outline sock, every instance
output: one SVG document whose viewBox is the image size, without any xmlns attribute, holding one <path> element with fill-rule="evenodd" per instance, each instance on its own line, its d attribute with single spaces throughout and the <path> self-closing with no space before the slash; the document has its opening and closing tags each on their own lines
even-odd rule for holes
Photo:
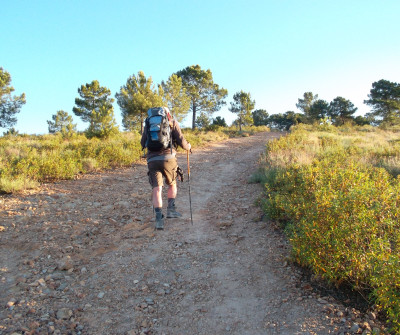
<svg viewBox="0 0 400 335">
<path fill-rule="evenodd" d="M 162 218 L 162 208 L 154 208 L 155 214 L 156 214 L 156 218 Z"/>
</svg>

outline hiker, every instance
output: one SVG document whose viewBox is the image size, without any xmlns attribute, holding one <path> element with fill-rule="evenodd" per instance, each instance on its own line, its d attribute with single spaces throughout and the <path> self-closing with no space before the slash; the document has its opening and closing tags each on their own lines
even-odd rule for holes
<svg viewBox="0 0 400 335">
<path fill-rule="evenodd" d="M 162 190 L 164 177 L 168 188 L 168 197 L 167 218 L 177 218 L 182 216 L 176 209 L 175 201 L 177 194 L 177 187 L 176 180 L 179 169 L 177 164 L 176 155 L 176 150 L 177 145 L 181 146 L 183 149 L 191 152 L 191 145 L 187 142 L 182 133 L 179 124 L 172 116 L 167 107 L 156 107 L 148 109 L 148 117 L 146 118 L 145 125 L 141 140 L 142 149 L 147 148 L 147 158 L 149 182 L 152 187 L 152 201 L 156 217 L 156 221 L 155 228 L 159 230 L 164 229 L 164 216 L 162 210 Z"/>
</svg>

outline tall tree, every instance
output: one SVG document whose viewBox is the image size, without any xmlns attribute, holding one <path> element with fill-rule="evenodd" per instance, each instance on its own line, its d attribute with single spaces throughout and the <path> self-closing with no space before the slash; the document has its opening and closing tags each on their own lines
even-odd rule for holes
<svg viewBox="0 0 400 335">
<path fill-rule="evenodd" d="M 372 84 L 372 88 L 369 95 L 368 94 L 369 99 L 364 101 L 364 103 L 372 107 L 372 113 L 377 119 L 377 123 L 383 122 L 392 125 L 400 123 L 400 84 L 386 80 L 381 80 Z"/>
<path fill-rule="evenodd" d="M 247 125 L 253 123 L 252 115 L 251 113 L 255 106 L 255 101 L 251 99 L 251 94 L 241 91 L 236 93 L 235 93 L 233 97 L 233 101 L 229 109 L 233 113 L 238 114 L 238 119 L 237 119 L 239 126 L 241 132 L 242 129 L 242 125 Z"/>
<path fill-rule="evenodd" d="M 268 125 L 272 128 L 276 128 L 283 131 L 289 131 L 292 126 L 303 122 L 304 115 L 299 113 L 296 113 L 292 111 L 288 111 L 283 114 L 282 113 L 276 114 L 272 114 L 269 118 L 269 120 Z"/>
<path fill-rule="evenodd" d="M 86 132 L 87 137 L 92 137 L 105 138 L 118 133 L 119 131 L 118 127 L 115 120 L 114 115 L 113 106 L 109 107 L 104 105 L 98 110 L 93 110 L 91 117 L 92 122 Z"/>
<path fill-rule="evenodd" d="M 11 85 L 11 75 L 0 66 L 0 128 L 5 128 L 13 126 L 17 121 L 15 114 L 19 113 L 22 105 L 26 103 L 25 97 L 25 93 L 23 93 L 19 96 L 12 96 L 11 94 L 15 89 Z"/>
<path fill-rule="evenodd" d="M 337 97 L 332 101 L 330 102 L 328 111 L 327 115 L 331 117 L 332 121 L 335 125 L 343 125 L 345 122 L 353 119 L 353 115 L 357 110 L 357 109 L 351 101 L 346 99 L 342 97 Z"/>
<path fill-rule="evenodd" d="M 219 110 L 222 106 L 226 104 L 224 100 L 228 94 L 227 90 L 214 83 L 212 73 L 210 69 L 203 71 L 199 65 L 193 65 L 187 67 L 184 69 L 177 72 L 176 75 L 182 78 L 182 81 L 187 93 L 190 98 L 190 110 L 192 113 L 192 128 L 195 129 L 196 123 L 197 113 L 205 112 L 211 115 L 213 113 Z"/>
<path fill-rule="evenodd" d="M 75 107 L 73 107 L 73 113 L 82 119 L 82 121 L 90 123 L 90 127 L 93 127 L 93 111 L 98 113 L 102 108 L 108 109 L 113 108 L 112 104 L 114 101 L 114 99 L 109 97 L 111 95 L 111 91 L 108 88 L 100 86 L 99 82 L 97 80 L 93 80 L 90 84 L 88 83 L 78 88 L 78 92 L 80 97 L 75 99 Z"/>
<path fill-rule="evenodd" d="M 216 126 L 225 127 L 227 127 L 227 124 L 224 117 L 223 119 L 221 116 L 218 116 L 214 119 L 213 120 L 212 124 Z"/>
<path fill-rule="evenodd" d="M 308 111 L 307 120 L 312 123 L 313 122 L 318 121 L 327 117 L 329 110 L 329 104 L 325 100 L 319 99 L 312 103 Z"/>
<path fill-rule="evenodd" d="M 48 121 L 47 120 L 49 133 L 61 133 L 63 137 L 68 137 L 72 135 L 72 134 L 76 132 L 77 125 L 73 123 L 73 119 L 71 115 L 70 115 L 66 112 L 62 110 L 58 110 L 56 114 L 52 116 L 52 121 Z"/>
<path fill-rule="evenodd" d="M 149 108 L 163 105 L 162 97 L 163 93 L 161 85 L 159 88 L 162 91 L 158 92 L 155 88 L 151 77 L 146 78 L 145 74 L 141 71 L 139 71 L 137 76 L 133 75 L 128 78 L 126 84 L 120 88 L 120 92 L 115 95 L 123 117 L 122 122 L 125 129 L 129 130 L 140 129 L 141 134 L 143 131 L 143 122 L 147 116 L 147 112 Z"/>
<path fill-rule="evenodd" d="M 182 122 L 188 113 L 190 106 L 190 97 L 186 93 L 186 88 L 183 86 L 182 79 L 175 74 L 173 74 L 168 78 L 167 82 L 162 81 L 161 85 L 163 89 L 158 92 L 163 92 L 162 96 L 163 96 L 164 105 L 168 106 L 168 107 L 175 118 L 178 122 Z"/>
<path fill-rule="evenodd" d="M 206 129 L 210 126 L 211 120 L 210 122 L 210 118 L 205 112 L 201 112 L 199 116 L 197 117 L 196 122 L 196 127 L 198 127 L 200 129 Z"/>
<path fill-rule="evenodd" d="M 298 102 L 296 105 L 297 108 L 305 114 L 306 119 L 311 119 L 309 113 L 311 106 L 318 98 L 318 97 L 317 93 L 315 96 L 312 92 L 305 92 L 303 95 L 303 99 L 298 98 Z"/>
<path fill-rule="evenodd" d="M 252 114 L 254 125 L 257 126 L 267 125 L 268 123 L 269 115 L 267 111 L 263 109 L 258 109 L 254 111 L 253 110 Z"/>
</svg>

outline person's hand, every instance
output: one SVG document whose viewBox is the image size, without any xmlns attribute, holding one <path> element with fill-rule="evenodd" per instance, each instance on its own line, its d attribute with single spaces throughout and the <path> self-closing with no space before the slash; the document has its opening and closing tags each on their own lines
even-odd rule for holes
<svg viewBox="0 0 400 335">
<path fill-rule="evenodd" d="M 188 150 L 191 154 L 192 153 L 191 146 L 190 142 L 189 144 L 188 142 L 188 148 L 189 146 Z"/>
</svg>

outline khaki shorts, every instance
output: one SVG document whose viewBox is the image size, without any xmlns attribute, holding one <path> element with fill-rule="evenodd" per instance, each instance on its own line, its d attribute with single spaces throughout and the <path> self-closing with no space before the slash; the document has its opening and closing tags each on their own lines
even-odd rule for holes
<svg viewBox="0 0 400 335">
<path fill-rule="evenodd" d="M 148 170 L 149 182 L 152 187 L 163 186 L 163 177 L 167 185 L 171 185 L 176 182 L 177 172 L 177 162 L 176 157 L 168 160 L 155 160 L 148 163 Z"/>
</svg>

